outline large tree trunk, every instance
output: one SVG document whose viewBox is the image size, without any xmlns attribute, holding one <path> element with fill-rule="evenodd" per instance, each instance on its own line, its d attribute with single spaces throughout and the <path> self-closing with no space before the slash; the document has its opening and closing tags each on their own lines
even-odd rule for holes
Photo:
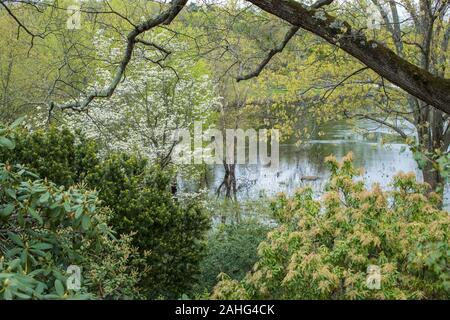
<svg viewBox="0 0 450 320">
<path fill-rule="evenodd" d="M 430 185 L 430 191 L 435 192 L 441 195 L 442 196 L 443 194 L 444 180 L 439 171 L 435 170 L 434 169 L 431 163 L 427 163 L 427 164 L 423 170 L 422 169 L 423 174 L 424 182 Z"/>
<path fill-rule="evenodd" d="M 445 151 L 449 146 L 444 142 L 444 138 L 442 134 L 443 130 L 443 123 L 440 112 L 431 108 L 427 108 L 426 113 L 422 115 L 427 117 L 421 119 L 422 125 L 418 126 L 418 131 L 419 143 L 422 148 L 422 152 L 432 154 L 438 151 Z M 445 181 L 441 174 L 433 165 L 433 160 L 429 159 L 428 160 L 422 170 L 424 182 L 430 185 L 430 192 L 435 192 L 443 196 L 443 192 Z M 426 122 L 430 124 L 427 126 L 422 124 Z"/>
<path fill-rule="evenodd" d="M 419 67 L 411 63 L 380 43 L 368 39 L 362 32 L 355 30 L 347 23 L 343 22 L 344 28 L 340 29 L 333 28 L 333 23 L 337 19 L 323 12 L 320 19 L 316 16 L 317 10 L 305 8 L 301 3 L 291 0 L 247 0 L 263 10 L 273 14 L 293 25 L 309 31 L 332 44 L 336 45 L 357 59 L 383 77 L 412 95 L 450 115 L 450 80 L 434 75 L 427 70 Z"/>
<path fill-rule="evenodd" d="M 223 180 L 220 186 L 218 187 L 217 192 L 217 196 L 219 197 L 221 193 L 222 189 L 225 189 L 225 198 L 226 200 L 237 201 L 237 188 L 235 170 L 236 165 L 234 164 L 227 164 L 224 162 L 224 166 L 225 172 Z M 226 216 L 222 215 L 221 219 L 222 223 L 226 223 Z M 239 217 L 235 217 L 239 221 Z"/>
</svg>

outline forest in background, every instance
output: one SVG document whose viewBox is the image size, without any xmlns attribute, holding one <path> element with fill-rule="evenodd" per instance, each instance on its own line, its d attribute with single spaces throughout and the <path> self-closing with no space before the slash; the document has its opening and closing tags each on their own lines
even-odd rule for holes
<svg viewBox="0 0 450 320">
<path fill-rule="evenodd" d="M 443 209 L 443 195 L 449 173 L 449 143 L 450 85 L 448 65 L 450 33 L 448 0 L 355 1 L 191 1 L 0 1 L 0 257 L 0 298 L 14 299 L 448 299 L 450 291 L 449 213 Z M 174 162 L 174 151 L 178 143 L 171 134 L 180 128 L 194 132 L 194 123 L 200 121 L 205 129 L 279 129 L 284 143 L 300 145 L 314 136 L 321 136 L 324 125 L 338 121 L 354 122 L 364 119 L 383 127 L 411 151 L 423 177 L 423 184 L 414 174 L 398 173 L 388 190 L 364 185 L 351 153 L 341 160 L 331 156 L 323 160 L 331 174 L 319 199 L 307 187 L 288 195 L 241 201 L 235 163 L 223 163 L 224 181 L 211 193 L 208 178 L 212 168 L 206 164 L 187 165 Z M 382 277 L 381 288 L 374 290 L 366 285 L 370 266 L 379 266 Z M 77 289 L 71 288 L 69 266 L 80 266 L 82 280 Z M 370 12 L 377 15 L 379 24 L 369 28 Z"/>
</svg>

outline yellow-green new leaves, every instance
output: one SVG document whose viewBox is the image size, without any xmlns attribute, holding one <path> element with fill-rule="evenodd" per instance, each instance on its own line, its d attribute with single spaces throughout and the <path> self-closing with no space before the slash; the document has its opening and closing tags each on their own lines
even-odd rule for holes
<svg viewBox="0 0 450 320">
<path fill-rule="evenodd" d="M 357 179 L 358 171 L 353 167 L 351 154 L 339 162 L 331 156 L 326 161 L 332 172 L 325 195 L 319 200 L 314 199 L 309 189 L 301 190 L 291 199 L 281 195 L 272 206 L 274 215 L 280 222 L 279 227 L 272 231 L 259 248 L 259 259 L 252 270 L 241 283 L 225 278 L 216 286 L 213 298 L 296 299 L 432 299 L 447 298 L 450 293 L 450 218 L 448 213 L 440 210 L 434 195 L 427 195 L 428 186 L 418 183 L 413 174 L 398 174 L 393 183 L 393 191 L 387 192 L 376 186 L 369 190 Z M 380 286 L 375 288 L 367 284 L 371 271 L 380 275 Z"/>
</svg>

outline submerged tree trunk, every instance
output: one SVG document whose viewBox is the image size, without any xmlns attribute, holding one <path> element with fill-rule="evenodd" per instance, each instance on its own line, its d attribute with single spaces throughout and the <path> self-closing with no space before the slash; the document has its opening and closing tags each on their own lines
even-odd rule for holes
<svg viewBox="0 0 450 320">
<path fill-rule="evenodd" d="M 237 188 L 235 170 L 236 165 L 234 164 L 227 164 L 224 162 L 224 166 L 225 172 L 223 180 L 217 190 L 217 196 L 219 197 L 222 191 L 223 188 L 225 192 L 225 199 L 228 200 L 237 201 Z M 223 224 L 226 222 L 226 216 L 223 214 L 221 218 Z M 238 219 L 239 221 L 239 217 L 235 217 Z"/>
<path fill-rule="evenodd" d="M 225 191 L 225 198 L 228 199 L 235 199 L 236 197 L 236 184 L 235 169 L 235 165 L 229 165 L 224 163 L 225 174 L 222 182 L 220 185 L 217 190 L 217 196 L 220 196 L 223 188 Z"/>
</svg>

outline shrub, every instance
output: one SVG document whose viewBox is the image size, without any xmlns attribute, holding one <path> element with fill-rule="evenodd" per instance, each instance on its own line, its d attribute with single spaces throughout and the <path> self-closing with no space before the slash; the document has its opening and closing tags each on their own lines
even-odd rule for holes
<svg viewBox="0 0 450 320">
<path fill-rule="evenodd" d="M 136 297 L 140 294 L 135 289 L 138 278 L 132 266 L 139 261 L 129 243 L 129 238 L 115 239 L 107 223 L 106 212 L 101 207 L 96 193 L 78 188 L 68 188 L 60 187 L 46 180 L 39 180 L 37 176 L 22 166 L 0 163 L 0 297 L 7 299 L 64 299 L 101 298 L 106 296 L 112 298 Z M 66 286 L 67 277 L 66 268 L 71 265 L 80 266 L 84 280 L 79 291 L 69 290 Z M 0 148 L 7 148 L 11 153 L 15 145 L 14 137 L 10 130 L 0 127 Z M 113 255 L 122 267 L 120 276 L 115 275 L 110 269 L 115 266 L 105 265 Z M 101 290 L 97 283 L 116 283 L 116 289 Z"/>
<path fill-rule="evenodd" d="M 110 223 L 113 229 L 120 234 L 134 233 L 132 244 L 138 248 L 140 256 L 146 259 L 146 266 L 141 266 L 140 272 L 143 276 L 139 285 L 145 292 L 147 297 L 176 297 L 182 292 L 189 292 L 199 271 L 199 264 L 204 251 L 204 240 L 209 221 L 207 217 L 196 203 L 183 206 L 175 199 L 169 189 L 173 181 L 173 173 L 155 167 L 150 169 L 146 160 L 133 155 L 111 154 L 102 159 L 99 155 L 99 150 L 93 140 L 87 139 L 80 133 L 73 133 L 68 130 L 53 127 L 46 130 L 32 132 L 22 129 L 15 129 L 16 145 L 14 152 L 0 152 L 0 159 L 16 164 L 21 163 L 33 168 L 38 175 L 68 187 L 75 183 L 83 183 L 87 188 L 99 191 L 98 196 L 103 205 L 107 206 L 112 210 Z"/>
<path fill-rule="evenodd" d="M 98 149 L 94 141 L 86 138 L 79 132 L 73 133 L 67 129 L 61 129 L 53 126 L 45 130 L 41 129 L 31 132 L 23 128 L 15 128 L 14 132 L 15 140 L 14 153 L 4 149 L 0 149 L 0 161 L 4 163 L 16 164 L 20 164 L 39 174 L 40 177 L 45 178 L 57 184 L 68 187 L 73 185 L 82 181 L 85 177 L 99 162 L 98 155 Z"/>
<path fill-rule="evenodd" d="M 350 154 L 340 164 L 331 156 L 326 161 L 332 173 L 326 192 L 322 200 L 314 201 L 311 189 L 299 190 L 291 200 L 282 194 L 272 205 L 273 211 L 280 224 L 258 248 L 259 258 L 252 271 L 240 282 L 225 276 L 216 287 L 212 298 L 219 299 L 268 299 L 447 299 L 450 293 L 449 236 L 450 217 L 448 213 L 438 209 L 440 201 L 435 194 L 427 195 L 428 186 L 416 182 L 414 174 L 399 174 L 393 181 L 393 192 L 383 192 L 376 184 L 370 192 L 365 188 L 363 182 L 355 180 L 359 172 L 352 165 L 352 159 Z M 381 286 L 378 291 L 367 285 L 368 273 L 378 268 L 381 275 Z"/>
<path fill-rule="evenodd" d="M 257 259 L 257 247 L 265 238 L 270 228 L 267 226 L 255 220 L 245 220 L 240 223 L 234 224 L 223 224 L 209 234 L 206 255 L 202 261 L 200 267 L 201 271 L 197 288 L 199 292 L 206 290 L 210 292 L 218 280 L 218 275 L 222 273 L 228 274 L 235 279 L 241 280 L 252 267 Z"/>
<path fill-rule="evenodd" d="M 176 200 L 169 189 L 174 176 L 156 167 L 149 168 L 146 161 L 135 156 L 130 156 L 123 154 L 114 154 L 109 157 L 90 174 L 87 180 L 89 185 L 94 186 L 99 189 L 99 197 L 115 212 L 112 221 L 113 228 L 121 233 L 135 233 L 133 244 L 138 247 L 141 253 L 151 252 L 147 260 L 148 270 L 143 270 L 144 274 L 141 284 L 149 298 L 155 298 L 161 296 L 168 298 L 176 298 L 182 293 L 189 292 L 199 271 L 199 263 L 204 253 L 205 243 L 205 234 L 209 227 L 209 218 L 195 203 L 184 206 Z"/>
</svg>

